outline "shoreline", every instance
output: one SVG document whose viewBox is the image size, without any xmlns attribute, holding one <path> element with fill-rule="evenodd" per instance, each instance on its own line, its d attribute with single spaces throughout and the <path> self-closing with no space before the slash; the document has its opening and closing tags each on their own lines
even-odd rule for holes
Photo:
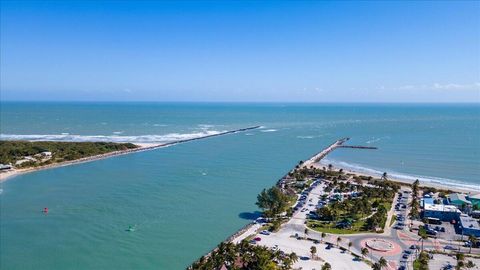
<svg viewBox="0 0 480 270">
<path fill-rule="evenodd" d="M 117 156 L 140 152 L 147 151 L 170 146 L 182 143 L 214 137 L 242 132 L 257 129 L 261 126 L 252 126 L 250 127 L 237 129 L 233 130 L 225 131 L 214 134 L 207 135 L 194 138 L 179 140 L 163 143 L 134 143 L 134 145 L 138 146 L 137 148 L 111 152 L 103 154 L 86 157 L 74 160 L 61 162 L 37 167 L 33 167 L 22 169 L 15 169 L 5 172 L 0 173 L 0 184 L 18 175 L 43 170 L 89 162 Z"/>
<path fill-rule="evenodd" d="M 428 187 L 432 187 L 441 190 L 449 190 L 454 192 L 467 193 L 479 193 L 480 189 L 476 189 L 469 187 L 460 186 L 456 186 L 452 184 L 444 183 L 437 183 L 418 179 L 420 183 L 420 186 Z M 360 176 L 370 177 L 377 178 L 381 177 L 381 174 L 371 173 L 361 171 L 349 168 L 350 167 L 343 166 L 336 164 L 332 164 L 333 168 L 342 169 L 345 173 Z M 388 180 L 402 184 L 412 184 L 415 180 L 406 179 L 402 179 L 402 178 L 389 175 Z M 321 161 L 313 164 L 312 165 L 317 168 L 321 168 L 329 165 L 324 161 Z"/>
<path fill-rule="evenodd" d="M 6 172 L 0 173 L 0 184 L 19 175 L 33 172 L 43 170 L 50 169 L 83 163 L 85 163 L 108 158 L 118 156 L 139 152 L 151 150 L 168 146 L 164 144 L 144 143 L 135 143 L 137 148 L 111 152 L 103 154 L 91 156 L 69 161 L 65 161 L 57 163 L 50 164 L 42 166 L 26 168 L 22 169 L 13 169 Z"/>
</svg>

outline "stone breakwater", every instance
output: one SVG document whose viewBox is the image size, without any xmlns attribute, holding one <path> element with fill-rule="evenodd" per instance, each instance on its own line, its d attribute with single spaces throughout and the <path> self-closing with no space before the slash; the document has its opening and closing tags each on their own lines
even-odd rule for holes
<svg viewBox="0 0 480 270">
<path fill-rule="evenodd" d="M 70 161 L 60 162 L 42 166 L 23 169 L 15 169 L 6 172 L 0 173 L 0 181 L 4 181 L 13 177 L 19 174 L 22 174 L 40 170 L 48 169 L 82 163 L 103 159 L 111 157 L 129 154 L 139 152 L 153 150 L 160 148 L 188 142 L 198 140 L 231 134 L 252 130 L 257 129 L 261 126 L 253 126 L 251 127 L 244 128 L 221 132 L 216 134 L 207 135 L 199 137 L 181 140 L 171 141 L 173 142 L 155 144 L 141 145 L 137 145 L 137 148 L 115 151 L 103 154 L 86 157 Z"/>
</svg>

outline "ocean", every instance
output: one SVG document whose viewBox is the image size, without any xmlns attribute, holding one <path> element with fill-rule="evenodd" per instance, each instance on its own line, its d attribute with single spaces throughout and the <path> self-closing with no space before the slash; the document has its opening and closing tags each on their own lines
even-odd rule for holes
<svg viewBox="0 0 480 270">
<path fill-rule="evenodd" d="M 7 139 L 93 141 L 164 142 L 195 137 L 259 124 L 261 129 L 176 145 L 165 148 L 20 175 L 3 183 L 0 198 L 0 269 L 182 269 L 247 223 L 256 214 L 255 197 L 262 189 L 272 185 L 300 160 L 308 158 L 339 138 L 350 137 L 349 145 L 377 146 L 379 150 L 338 149 L 328 156 L 326 162 L 365 172 L 383 173 L 402 178 L 436 182 L 448 186 L 464 186 L 480 189 L 480 104 L 431 105 L 427 104 L 319 104 L 241 103 L 55 103 L 3 102 L 0 108 L 0 138 Z M 45 207 L 50 208 L 47 215 L 40 211 Z M 135 231 L 126 231 L 132 225 Z"/>
</svg>

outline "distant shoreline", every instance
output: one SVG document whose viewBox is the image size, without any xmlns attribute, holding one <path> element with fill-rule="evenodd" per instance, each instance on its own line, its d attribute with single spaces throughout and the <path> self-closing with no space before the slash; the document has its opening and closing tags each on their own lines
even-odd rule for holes
<svg viewBox="0 0 480 270">
<path fill-rule="evenodd" d="M 253 126 L 251 127 L 243 128 L 221 132 L 214 134 L 207 135 L 194 138 L 187 139 L 174 141 L 165 143 L 133 143 L 138 147 L 136 148 L 110 152 L 108 153 L 86 157 L 74 160 L 50 164 L 42 166 L 26 168 L 24 169 L 13 169 L 9 171 L 3 172 L 0 173 L 0 183 L 19 175 L 37 171 L 49 169 L 94 161 L 127 154 L 134 153 L 156 149 L 166 147 L 177 144 L 198 140 L 219 136 L 241 132 L 260 128 L 260 126 Z"/>
<path fill-rule="evenodd" d="M 14 177 L 19 175 L 37 171 L 49 169 L 83 163 L 104 159 L 111 157 L 134 153 L 138 152 L 151 150 L 167 146 L 164 144 L 138 143 L 136 143 L 137 148 L 130 149 L 110 152 L 108 153 L 86 157 L 74 160 L 55 163 L 50 164 L 42 166 L 26 168 L 24 169 L 14 169 L 4 172 L 0 173 L 0 182 L 6 181 Z"/>
</svg>

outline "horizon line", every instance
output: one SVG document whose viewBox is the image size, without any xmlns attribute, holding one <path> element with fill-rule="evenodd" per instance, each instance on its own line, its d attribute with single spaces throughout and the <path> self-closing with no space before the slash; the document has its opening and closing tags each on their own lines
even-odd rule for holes
<svg viewBox="0 0 480 270">
<path fill-rule="evenodd" d="M 181 103 L 190 104 L 194 103 L 203 104 L 211 103 L 216 104 L 226 103 L 235 104 L 463 104 L 480 105 L 480 101 L 463 101 L 447 102 L 425 101 L 227 101 L 229 100 L 221 101 L 184 101 L 180 100 L 176 101 L 161 101 L 131 100 L 127 101 L 123 100 L 0 100 L 0 103 L 73 103 L 173 103 Z"/>
</svg>

